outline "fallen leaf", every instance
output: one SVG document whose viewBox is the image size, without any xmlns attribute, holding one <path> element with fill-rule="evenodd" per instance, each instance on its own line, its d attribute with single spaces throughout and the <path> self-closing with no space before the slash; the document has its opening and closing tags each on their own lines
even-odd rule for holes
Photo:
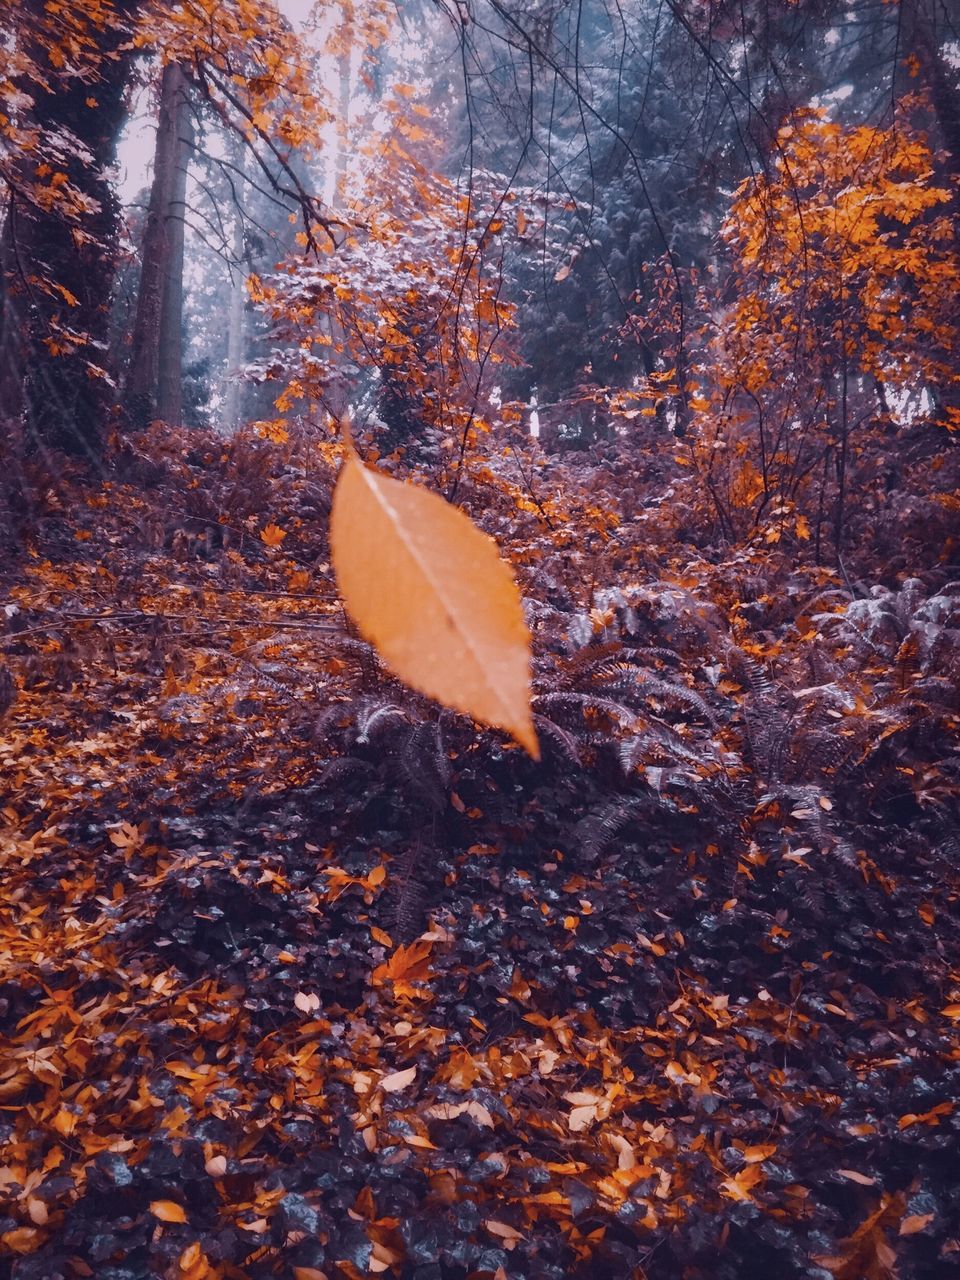
<svg viewBox="0 0 960 1280">
<path fill-rule="evenodd" d="M 409 1145 L 416 1148 L 428 1150 L 437 1150 L 438 1148 L 427 1137 L 420 1135 L 412 1134 L 405 1137 L 405 1142 Z"/>
<path fill-rule="evenodd" d="M 920 1215 L 910 1215 L 902 1220 L 899 1230 L 899 1235 L 903 1236 L 915 1234 L 922 1231 L 934 1220 L 935 1214 L 932 1213 Z"/>
<path fill-rule="evenodd" d="M 417 1066 L 412 1067 L 389 1074 L 379 1081 L 379 1086 L 384 1092 L 389 1093 L 400 1091 L 409 1086 L 417 1076 Z"/>
<path fill-rule="evenodd" d="M 597 1119 L 597 1110 L 595 1105 L 575 1106 L 568 1118 L 568 1125 L 571 1132 L 581 1132 L 590 1126 Z"/>
<path fill-rule="evenodd" d="M 519 1241 L 523 1238 L 520 1232 L 508 1224 L 495 1220 L 485 1220 L 484 1225 L 488 1231 L 504 1240 L 506 1247 L 511 1248 Z"/>
<path fill-rule="evenodd" d="M 195 1242 L 185 1248 L 181 1254 L 178 1263 L 180 1270 L 184 1272 L 188 1272 L 199 1263 L 202 1257 L 202 1250 L 199 1242 Z"/>
<path fill-rule="evenodd" d="M 187 1223 L 187 1218 L 182 1206 L 176 1202 L 169 1200 L 157 1200 L 150 1203 L 150 1212 L 161 1221 L 168 1223 Z"/>
<path fill-rule="evenodd" d="M 745 1162 L 748 1164 L 762 1162 L 774 1155 L 777 1149 L 776 1144 L 762 1144 L 764 1145 L 749 1146 L 742 1149 L 741 1153 Z"/>
<path fill-rule="evenodd" d="M 636 1157 L 633 1147 L 626 1138 L 618 1134 L 608 1134 L 608 1141 L 617 1153 L 619 1170 L 626 1171 L 633 1169 L 636 1165 Z"/>
<path fill-rule="evenodd" d="M 260 538 L 269 548 L 275 548 L 279 546 L 287 536 L 287 532 L 275 524 L 271 523 L 264 527 L 260 533 Z"/>
<path fill-rule="evenodd" d="M 857 1171 L 848 1169 L 838 1169 L 837 1172 L 839 1176 L 862 1185 L 868 1186 L 872 1186 L 876 1185 L 876 1179 Z"/>
<path fill-rule="evenodd" d="M 47 1206 L 45 1202 L 37 1197 L 33 1196 L 29 1196 L 26 1201 L 28 1214 L 33 1224 L 37 1226 L 42 1226 L 46 1224 L 49 1215 Z"/>
<path fill-rule="evenodd" d="M 432 951 L 432 943 L 418 940 L 410 944 L 401 944 L 384 964 L 378 966 L 373 970 L 372 979 L 375 984 L 385 981 L 421 981 L 430 977 L 429 959 Z"/>
<path fill-rule="evenodd" d="M 759 1164 L 746 1165 L 734 1178 L 725 1180 L 720 1183 L 721 1193 L 726 1197 L 733 1200 L 743 1202 L 751 1200 L 750 1192 L 763 1177 L 762 1171 Z"/>
</svg>

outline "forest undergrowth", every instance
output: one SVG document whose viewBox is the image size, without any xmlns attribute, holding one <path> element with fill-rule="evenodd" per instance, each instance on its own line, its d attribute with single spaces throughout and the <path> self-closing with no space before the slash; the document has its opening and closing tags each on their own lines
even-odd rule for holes
<svg viewBox="0 0 960 1280">
<path fill-rule="evenodd" d="M 521 581 L 535 646 L 534 707 L 542 760 L 403 689 L 352 631 L 337 602 L 325 539 L 333 472 L 330 446 L 304 429 L 286 442 L 174 432 L 125 440 L 99 482 L 68 471 L 36 488 L 19 552 L 3 569 L 0 958 L 1 1274 L 20 1280 L 245 1277 L 630 1277 L 746 1280 L 774 1275 L 866 1280 L 960 1275 L 958 869 L 960 606 L 951 502 L 908 487 L 935 453 L 938 490 L 949 495 L 958 462 L 944 432 L 903 431 L 901 489 L 866 473 L 853 493 L 841 566 L 816 565 L 812 541 L 768 522 L 731 540 L 710 515 L 692 451 L 651 424 L 581 455 L 544 455 L 520 439 L 494 462 L 466 462 L 457 500 L 501 542 Z"/>
</svg>

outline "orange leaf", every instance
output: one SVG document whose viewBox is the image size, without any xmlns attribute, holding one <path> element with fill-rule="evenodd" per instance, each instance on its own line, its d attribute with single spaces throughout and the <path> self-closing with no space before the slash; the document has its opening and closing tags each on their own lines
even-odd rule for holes
<svg viewBox="0 0 960 1280">
<path fill-rule="evenodd" d="M 378 474 L 350 455 L 343 466 L 334 497 L 330 526 L 332 558 L 343 602 L 366 639 L 375 645 L 388 668 L 417 690 L 484 723 L 505 729 L 536 758 L 539 753 L 530 707 L 530 640 L 513 574 L 500 558 L 495 543 L 438 495 Z"/>
<path fill-rule="evenodd" d="M 178 1265 L 181 1271 L 188 1272 L 202 1259 L 202 1251 L 199 1242 L 194 1242 L 185 1249 L 180 1256 Z"/>
<path fill-rule="evenodd" d="M 750 1192 L 763 1177 L 759 1164 L 748 1164 L 734 1177 L 720 1183 L 721 1193 L 728 1198 L 737 1201 L 747 1201 L 751 1199 Z"/>
<path fill-rule="evenodd" d="M 743 1149 L 741 1153 L 746 1163 L 749 1164 L 761 1162 L 769 1158 L 776 1152 L 777 1148 L 776 1144 L 762 1144 L 764 1145 L 749 1146 Z"/>
<path fill-rule="evenodd" d="M 933 1213 L 919 1215 L 911 1215 L 903 1219 L 899 1231 L 901 1236 L 914 1234 L 924 1230 L 933 1220 L 935 1216 Z"/>
<path fill-rule="evenodd" d="M 408 945 L 401 944 L 384 964 L 378 966 L 373 970 L 372 979 L 375 985 L 387 980 L 401 980 L 412 981 L 425 980 L 430 977 L 429 959 L 433 944 L 422 939 Z"/>
<path fill-rule="evenodd" d="M 158 1200 L 150 1203 L 150 1211 L 161 1221 L 169 1223 L 186 1223 L 187 1219 L 184 1209 L 176 1202 L 168 1200 Z"/>
<path fill-rule="evenodd" d="M 278 547 L 287 536 L 286 531 L 276 525 L 271 523 L 266 526 L 261 530 L 260 535 L 261 540 L 269 547 L 274 548 Z"/>
</svg>

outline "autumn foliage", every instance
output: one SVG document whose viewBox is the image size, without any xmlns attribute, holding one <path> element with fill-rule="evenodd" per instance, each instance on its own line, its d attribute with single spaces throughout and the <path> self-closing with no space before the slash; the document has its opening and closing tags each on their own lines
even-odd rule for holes
<svg viewBox="0 0 960 1280">
<path fill-rule="evenodd" d="M 729 186 L 700 260 L 643 240 L 644 267 L 591 342 L 604 360 L 570 361 L 563 289 L 586 291 L 605 234 L 614 286 L 632 248 L 616 182 L 640 144 L 619 125 L 603 217 L 563 185 L 583 158 L 560 89 L 586 93 L 544 11 L 501 46 L 515 81 L 555 73 L 556 141 L 543 187 L 496 156 L 464 178 L 443 151 L 455 110 L 391 62 L 405 34 L 390 6 L 321 5 L 313 44 L 267 3 L 89 3 L 0 16 L 11 59 L 0 81 L 0 169 L 10 209 L 0 231 L 0 381 L 18 391 L 4 406 L 0 583 L 0 1276 L 16 1280 L 362 1280 L 562 1280 L 566 1276 L 648 1280 L 924 1280 L 960 1269 L 960 843 L 960 514 L 957 192 L 947 113 L 906 52 L 895 103 L 880 121 L 822 106 L 784 107 Z M 88 205 L 94 168 L 38 127 L 46 86 L 120 104 L 134 64 L 156 78 L 165 60 L 181 68 L 199 130 L 227 130 L 215 148 L 250 204 L 234 266 L 253 338 L 242 373 L 262 410 L 238 431 L 125 419 L 123 324 L 101 308 L 85 254 L 123 272 L 111 210 Z M 775 39 L 749 5 L 671 7 L 674 40 Z M 511 8 L 463 5 L 454 40 L 473 88 L 492 11 L 519 23 Z M 277 203 L 283 228 L 256 262 L 251 229 L 261 201 Z M 531 157 L 539 117 L 506 115 Z M 330 68 L 366 106 L 345 119 Z M 533 380 L 555 388 L 532 435 Z M 485 116 L 472 98 L 466 146 L 479 148 Z M 88 416 L 79 452 L 64 396 Z M 323 198 L 309 166 L 334 149 Z M 814 21 L 813 6 L 794 5 L 780 19 Z"/>
</svg>

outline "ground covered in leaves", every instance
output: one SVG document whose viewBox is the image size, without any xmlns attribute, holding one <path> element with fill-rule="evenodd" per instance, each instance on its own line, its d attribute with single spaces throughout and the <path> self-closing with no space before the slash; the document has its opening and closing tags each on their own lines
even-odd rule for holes
<svg viewBox="0 0 960 1280">
<path fill-rule="evenodd" d="M 547 470 L 510 547 L 531 606 L 542 761 L 412 697 L 388 679 L 339 613 L 325 556 L 328 473 L 244 437 L 235 444 L 130 448 L 106 485 L 66 481 L 45 503 L 4 583 L 0 948 L 0 1274 L 14 1280 L 284 1277 L 516 1278 L 805 1276 L 851 1280 L 960 1275 L 960 1006 L 957 809 L 960 599 L 946 570 L 854 589 L 826 569 L 793 567 L 785 550 L 758 545 L 710 559 L 640 506 L 614 528 L 602 504 L 546 508 Z M 502 538 L 508 521 L 476 475 L 461 491 Z"/>
</svg>

